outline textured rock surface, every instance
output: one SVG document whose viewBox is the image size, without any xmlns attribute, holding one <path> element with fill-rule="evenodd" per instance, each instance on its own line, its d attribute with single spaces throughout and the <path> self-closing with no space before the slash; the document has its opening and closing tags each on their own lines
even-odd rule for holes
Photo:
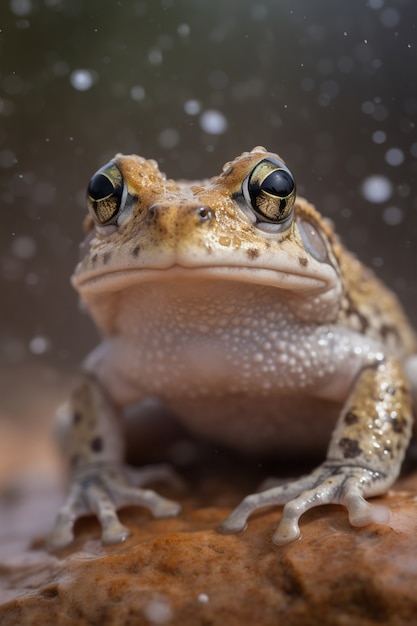
<svg viewBox="0 0 417 626">
<path fill-rule="evenodd" d="M 248 490 L 253 490 L 262 472 L 251 463 L 228 464 L 217 457 L 215 473 L 206 474 L 193 465 L 188 473 L 193 479 L 188 491 L 179 496 L 162 485 L 160 491 L 183 502 L 183 512 L 178 518 L 154 521 L 145 509 L 131 507 L 122 512 L 122 521 L 132 529 L 132 537 L 122 545 L 104 548 L 99 541 L 99 526 L 92 517 L 77 522 L 75 543 L 71 548 L 52 555 L 45 550 L 43 541 L 50 528 L 60 501 L 59 466 L 46 434 L 51 425 L 22 420 L 18 432 L 6 418 L 0 425 L 0 626 L 18 626 L 46 624 L 92 626 L 134 626 L 166 624 L 175 626 L 294 625 L 364 626 L 380 624 L 399 626 L 417 623 L 417 474 L 402 479 L 384 500 L 392 510 L 391 527 L 373 526 L 357 530 L 349 526 L 345 511 L 340 507 L 324 507 L 311 511 L 302 518 L 302 540 L 284 548 L 273 546 L 271 538 L 280 516 L 279 507 L 252 517 L 246 531 L 238 535 L 222 535 L 214 531 L 217 525 Z M 38 412 L 51 415 L 52 407 L 47 406 Z M 50 402 L 55 405 L 56 399 L 51 392 Z"/>
<path fill-rule="evenodd" d="M 391 528 L 376 526 L 355 530 L 349 526 L 345 512 L 336 506 L 313 510 L 302 521 L 303 540 L 282 549 L 271 544 L 271 535 L 279 517 L 278 509 L 255 516 L 244 533 L 230 536 L 217 533 L 214 529 L 228 511 L 228 507 L 209 503 L 221 500 L 235 501 L 240 495 L 211 478 L 200 486 L 203 495 L 183 497 L 184 511 L 179 518 L 154 521 L 144 509 L 126 508 L 121 518 L 133 531 L 132 537 L 122 545 L 104 548 L 100 545 L 98 524 L 90 517 L 77 523 L 77 538 L 73 547 L 53 556 L 43 549 L 42 536 L 30 544 L 31 526 L 38 531 L 48 526 L 56 503 L 53 487 L 37 488 L 18 505 L 2 505 L 15 513 L 9 516 L 8 532 L 2 530 L 0 553 L 1 602 L 0 623 L 4 626 L 31 624 L 123 625 L 172 624 L 178 625 L 305 624 L 357 625 L 414 623 L 417 616 L 417 504 L 413 499 L 417 486 L 416 477 L 403 484 L 403 491 L 393 492 L 387 499 L 392 511 Z"/>
</svg>

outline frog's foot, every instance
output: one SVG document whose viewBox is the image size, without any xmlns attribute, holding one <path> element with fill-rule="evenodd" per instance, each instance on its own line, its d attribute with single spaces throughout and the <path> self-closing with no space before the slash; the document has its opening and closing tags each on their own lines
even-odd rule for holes
<svg viewBox="0 0 417 626">
<path fill-rule="evenodd" d="M 130 535 L 129 529 L 120 522 L 116 510 L 121 506 L 131 504 L 143 506 L 149 509 L 156 518 L 172 517 L 178 514 L 181 508 L 179 504 L 159 495 L 153 490 L 140 488 L 147 483 L 163 480 L 169 482 L 176 487 L 182 487 L 182 482 L 169 467 L 164 465 L 144 467 L 140 469 L 111 464 L 98 464 L 80 469 L 74 477 L 69 494 L 57 517 L 54 528 L 48 540 L 48 546 L 52 549 L 62 548 L 70 544 L 74 538 L 73 526 L 76 520 L 80 515 L 91 513 L 96 514 L 102 527 L 102 541 L 107 544 L 111 544 L 123 541 Z M 134 481 L 141 486 L 135 488 L 129 483 Z"/>
<path fill-rule="evenodd" d="M 242 530 L 246 527 L 248 518 L 254 511 L 267 506 L 285 504 L 279 525 L 273 537 L 273 542 L 277 545 L 284 545 L 298 539 L 301 535 L 298 522 L 301 515 L 313 507 L 329 504 L 340 504 L 347 507 L 350 523 L 354 526 L 363 526 L 373 523 L 387 524 L 391 515 L 387 507 L 379 505 L 371 505 L 364 499 L 363 495 L 374 495 L 385 490 L 386 480 L 385 475 L 365 468 L 324 463 L 309 475 L 292 482 L 269 489 L 265 491 L 247 496 L 220 526 L 221 532 L 237 532 Z M 378 490 L 375 483 L 379 483 L 383 486 Z"/>
</svg>

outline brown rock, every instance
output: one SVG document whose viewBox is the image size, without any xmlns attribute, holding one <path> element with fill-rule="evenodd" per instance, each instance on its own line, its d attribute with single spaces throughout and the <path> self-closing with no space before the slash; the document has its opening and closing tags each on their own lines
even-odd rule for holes
<svg viewBox="0 0 417 626">
<path fill-rule="evenodd" d="M 254 476 L 254 464 L 233 460 L 228 463 L 217 462 L 217 474 L 205 474 L 197 468 L 183 472 L 187 480 L 193 478 L 188 491 L 180 497 L 160 485 L 160 492 L 182 501 L 183 511 L 178 518 L 155 521 L 145 509 L 130 507 L 121 512 L 121 519 L 132 529 L 132 536 L 123 544 L 111 547 L 101 546 L 99 526 L 92 517 L 81 519 L 76 526 L 76 541 L 71 548 L 52 555 L 44 549 L 44 539 L 50 529 L 61 499 L 56 477 L 60 471 L 49 435 L 51 422 L 42 421 L 42 416 L 52 416 L 59 390 L 55 380 L 51 379 L 47 405 L 33 394 L 27 414 L 5 416 L 0 425 L 0 626 L 50 625 L 65 626 L 134 626 L 166 624 L 172 626 L 278 626 L 369 626 L 374 625 L 397 626 L 417 624 L 417 473 L 399 482 L 388 496 L 378 500 L 389 505 L 392 512 L 391 527 L 373 525 L 362 529 L 351 528 L 343 507 L 322 507 L 311 511 L 301 519 L 302 540 L 282 548 L 272 545 L 271 537 L 280 517 L 280 508 L 274 508 L 253 516 L 246 531 L 238 535 L 221 535 L 215 529 L 241 497 L 253 489 L 263 476 Z M 209 451 L 207 466 L 214 466 L 213 451 Z M 292 475 L 299 473 L 294 467 L 285 466 Z"/>
<path fill-rule="evenodd" d="M 373 525 L 363 529 L 351 528 L 342 507 L 323 507 L 309 512 L 302 520 L 303 539 L 284 548 L 273 546 L 271 537 L 280 515 L 278 508 L 253 516 L 246 531 L 238 535 L 221 535 L 214 529 L 230 510 L 230 506 L 210 505 L 210 494 L 220 493 L 219 499 L 235 503 L 241 494 L 213 478 L 204 479 L 191 497 L 182 497 L 184 511 L 178 518 L 154 521 L 144 509 L 130 507 L 122 512 L 122 521 L 132 529 L 132 537 L 123 544 L 111 547 L 100 546 L 98 525 L 92 517 L 78 521 L 76 542 L 71 548 L 53 556 L 43 549 L 42 538 L 24 549 L 15 538 L 15 549 L 5 556 L 5 542 L 14 532 L 4 533 L 0 549 L 0 570 L 3 599 L 0 605 L 1 626 L 17 626 L 41 624 L 114 625 L 138 626 L 152 624 L 230 626 L 246 624 L 271 625 L 344 625 L 367 626 L 373 624 L 399 625 L 416 623 L 417 614 L 417 508 L 414 496 L 417 486 L 417 475 L 403 483 L 404 491 L 393 492 L 383 500 L 392 510 L 391 527 Z M 50 488 L 24 499 L 17 516 L 30 519 L 40 496 L 45 526 L 56 504 L 54 490 Z M 30 536 L 30 525 L 20 532 L 21 543 Z"/>
</svg>

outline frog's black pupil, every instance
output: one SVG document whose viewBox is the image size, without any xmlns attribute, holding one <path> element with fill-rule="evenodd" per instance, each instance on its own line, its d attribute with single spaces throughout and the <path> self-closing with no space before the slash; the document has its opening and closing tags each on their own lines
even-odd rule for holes
<svg viewBox="0 0 417 626">
<path fill-rule="evenodd" d="M 289 172 L 280 169 L 274 171 L 265 178 L 261 185 L 262 190 L 274 196 L 285 198 L 291 194 L 294 190 L 294 180 Z"/>
<path fill-rule="evenodd" d="M 115 192 L 114 186 L 110 180 L 106 176 L 100 173 L 94 175 L 90 181 L 88 188 L 88 194 L 92 199 L 97 201 L 107 197 Z"/>
</svg>

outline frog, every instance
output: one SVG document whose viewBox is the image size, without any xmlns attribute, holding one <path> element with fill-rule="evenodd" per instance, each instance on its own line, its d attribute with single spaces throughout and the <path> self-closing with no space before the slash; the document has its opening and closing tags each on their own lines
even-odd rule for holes
<svg viewBox="0 0 417 626">
<path fill-rule="evenodd" d="M 324 459 L 312 472 L 288 481 L 272 480 L 268 486 L 246 496 L 221 524 L 220 531 L 232 533 L 244 530 L 252 513 L 264 507 L 284 507 L 271 541 L 281 547 L 300 538 L 300 517 L 311 508 L 327 504 L 344 505 L 352 527 L 390 523 L 389 507 L 368 500 L 385 493 L 397 479 L 412 433 L 417 391 L 417 338 L 395 294 L 345 248 L 330 222 L 311 204 L 297 193 L 294 177 L 282 157 L 259 146 L 224 164 L 220 174 L 201 181 L 174 181 L 161 172 L 156 161 L 138 156 L 118 154 L 92 176 L 87 188 L 87 210 L 81 256 L 71 280 L 100 332 L 103 340 L 86 358 L 61 422 L 69 481 L 68 496 L 59 510 L 48 544 L 56 550 L 74 541 L 74 522 L 81 514 L 97 515 L 104 545 L 124 541 L 131 532 L 119 519 L 118 510 L 124 504 L 146 507 L 156 519 L 179 515 L 181 505 L 148 487 L 150 482 L 171 476 L 165 464 L 135 467 L 125 465 L 124 415 L 128 407 L 152 398 L 173 413 L 187 431 L 215 445 L 223 444 L 244 453 L 303 458 L 313 450 L 322 450 Z"/>
</svg>

